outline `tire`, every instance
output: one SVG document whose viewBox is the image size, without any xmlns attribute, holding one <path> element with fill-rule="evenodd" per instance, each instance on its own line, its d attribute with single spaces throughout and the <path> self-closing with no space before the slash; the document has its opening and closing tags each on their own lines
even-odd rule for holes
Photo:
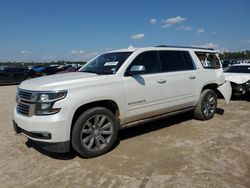
<svg viewBox="0 0 250 188">
<path fill-rule="evenodd" d="M 196 108 L 194 112 L 195 119 L 196 118 L 200 120 L 208 120 L 213 118 L 216 111 L 217 105 L 217 96 L 215 92 L 213 90 L 209 89 L 205 89 L 201 94 L 200 99 Z"/>
<path fill-rule="evenodd" d="M 73 128 L 72 133 L 72 138 L 71 140 L 73 149 L 82 157 L 87 158 L 96 157 L 105 153 L 109 151 L 113 146 L 117 138 L 118 130 L 118 123 L 117 119 L 111 111 L 105 108 L 101 107 L 94 107 L 82 113 L 77 120 Z"/>
</svg>

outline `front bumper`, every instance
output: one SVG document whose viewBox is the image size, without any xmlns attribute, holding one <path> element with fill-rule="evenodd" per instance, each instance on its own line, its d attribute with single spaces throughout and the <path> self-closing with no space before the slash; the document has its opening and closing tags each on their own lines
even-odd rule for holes
<svg viewBox="0 0 250 188">
<path fill-rule="evenodd" d="M 62 142 L 41 142 L 36 140 L 40 139 L 45 140 L 50 140 L 51 138 L 51 133 L 47 132 L 30 132 L 23 129 L 19 127 L 15 121 L 13 119 L 13 127 L 14 131 L 18 134 L 21 133 L 28 137 L 30 139 L 34 141 L 35 139 L 35 142 L 38 146 L 44 150 L 51 152 L 61 153 L 65 153 L 70 151 L 70 141 Z"/>
<path fill-rule="evenodd" d="M 72 119 L 73 115 L 69 107 L 64 107 L 66 108 L 62 108 L 60 112 L 56 114 L 52 115 L 44 116 L 34 116 L 36 115 L 30 116 L 32 117 L 22 115 L 17 112 L 16 107 L 14 110 L 14 120 L 18 127 L 20 128 L 19 131 L 21 130 L 22 134 L 34 141 L 49 143 L 59 143 L 66 142 L 70 141 L 70 136 Z"/>
</svg>

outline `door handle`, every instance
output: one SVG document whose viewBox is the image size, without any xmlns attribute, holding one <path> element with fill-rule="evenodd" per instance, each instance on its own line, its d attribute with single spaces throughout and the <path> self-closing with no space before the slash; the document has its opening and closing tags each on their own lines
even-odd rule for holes
<svg viewBox="0 0 250 188">
<path fill-rule="evenodd" d="M 195 79 L 197 77 L 193 75 L 192 75 L 188 77 L 190 78 L 188 79 Z"/>
<path fill-rule="evenodd" d="M 163 84 L 166 83 L 167 80 L 165 79 L 160 79 L 156 81 L 158 82 L 157 83 Z"/>
</svg>

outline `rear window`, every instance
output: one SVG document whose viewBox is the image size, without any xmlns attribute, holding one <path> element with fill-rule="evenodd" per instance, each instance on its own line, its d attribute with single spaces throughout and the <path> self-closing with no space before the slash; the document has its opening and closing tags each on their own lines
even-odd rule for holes
<svg viewBox="0 0 250 188">
<path fill-rule="evenodd" d="M 182 71 L 190 70 L 194 70 L 195 68 L 192 60 L 188 52 L 184 51 L 161 51 L 159 52 L 162 65 L 162 68 L 164 72 Z"/>
<path fill-rule="evenodd" d="M 199 59 L 204 68 L 209 69 L 217 69 L 221 68 L 220 63 L 218 56 L 214 53 L 208 52 L 195 52 L 195 53 Z"/>
</svg>

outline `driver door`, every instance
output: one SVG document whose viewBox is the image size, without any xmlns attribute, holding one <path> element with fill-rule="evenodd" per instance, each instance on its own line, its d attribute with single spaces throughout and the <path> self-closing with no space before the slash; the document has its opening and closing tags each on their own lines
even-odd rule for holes
<svg viewBox="0 0 250 188">
<path fill-rule="evenodd" d="M 127 123 L 130 122 L 159 114 L 164 111 L 164 105 L 163 100 L 164 102 L 166 98 L 165 91 L 166 85 L 166 80 L 163 73 L 161 73 L 161 67 L 159 57 L 157 51 L 148 51 L 142 53 L 138 55 L 128 67 L 127 72 L 130 70 L 133 65 L 143 65 L 145 68 L 145 72 L 141 74 L 131 75 L 130 76 L 125 73 L 123 80 L 125 95 L 125 103 L 127 115 Z"/>
</svg>

